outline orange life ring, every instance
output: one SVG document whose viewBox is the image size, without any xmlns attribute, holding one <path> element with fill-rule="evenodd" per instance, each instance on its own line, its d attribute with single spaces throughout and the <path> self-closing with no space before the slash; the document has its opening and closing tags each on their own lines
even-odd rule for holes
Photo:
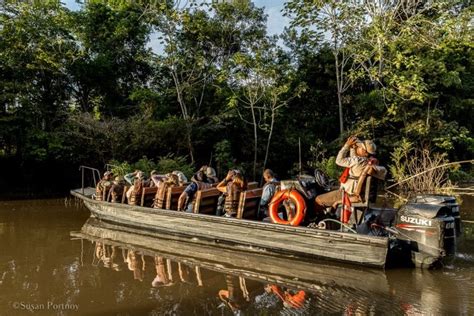
<svg viewBox="0 0 474 316">
<path fill-rule="evenodd" d="M 303 220 L 305 216 L 306 210 L 306 204 L 303 197 L 298 191 L 294 190 L 282 190 L 276 193 L 269 204 L 269 211 L 272 222 L 285 225 L 298 226 Z M 282 202 L 288 199 L 295 203 L 296 207 L 296 213 L 294 217 L 289 220 L 285 220 L 281 219 L 278 215 L 278 208 Z"/>
</svg>

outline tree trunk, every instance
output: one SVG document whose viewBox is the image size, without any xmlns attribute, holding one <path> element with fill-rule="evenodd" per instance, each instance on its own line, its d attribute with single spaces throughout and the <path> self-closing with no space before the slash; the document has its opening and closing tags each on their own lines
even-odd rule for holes
<svg viewBox="0 0 474 316">
<path fill-rule="evenodd" d="M 191 161 L 191 164 L 193 164 L 193 166 L 195 162 L 194 158 L 192 140 L 192 125 L 190 122 L 186 121 L 186 136 L 187 146 L 188 148 Z"/>
<path fill-rule="evenodd" d="M 342 88 L 341 84 L 341 80 L 339 70 L 339 57 L 337 53 L 334 53 L 335 61 L 336 79 L 337 89 L 338 105 L 339 115 L 339 119 L 340 135 L 342 135 L 344 131 L 343 120 L 342 98 L 342 93 L 341 88 Z"/>
<path fill-rule="evenodd" d="M 257 160 L 258 140 L 258 136 L 257 123 L 256 119 L 255 112 L 254 104 L 251 105 L 252 118 L 254 133 L 254 153 L 253 172 L 253 178 L 254 182 L 256 178 L 256 170 Z"/>
<path fill-rule="evenodd" d="M 275 115 L 274 111 L 272 111 L 271 120 L 271 122 L 269 134 L 267 140 L 266 151 L 263 166 L 263 170 L 265 170 L 268 158 L 270 145 L 273 131 L 274 123 L 275 119 Z"/>
</svg>

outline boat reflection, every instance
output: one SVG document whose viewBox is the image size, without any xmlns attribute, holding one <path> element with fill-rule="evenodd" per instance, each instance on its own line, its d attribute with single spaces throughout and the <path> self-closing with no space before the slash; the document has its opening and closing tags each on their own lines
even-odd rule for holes
<svg viewBox="0 0 474 316">
<path fill-rule="evenodd" d="M 158 292 L 160 298 L 175 302 L 168 307 L 167 312 L 183 313 L 214 314 L 218 311 L 230 313 L 260 314 L 263 308 L 270 314 L 289 313 L 306 314 L 325 313 L 366 314 L 393 313 L 397 314 L 414 313 L 466 313 L 460 306 L 469 306 L 469 302 L 461 302 L 466 295 L 457 295 L 461 290 L 459 282 L 450 278 L 449 273 L 414 270 L 393 270 L 387 272 L 363 268 L 357 269 L 322 261 L 317 263 L 248 252 L 238 249 L 217 247 L 197 241 L 193 243 L 184 242 L 140 234 L 131 228 L 110 224 L 90 217 L 79 232 L 71 232 L 72 237 L 83 240 L 82 262 L 88 262 L 87 254 L 93 253 L 93 264 L 117 273 L 128 273 L 131 282 L 138 282 Z M 187 307 L 180 311 L 176 304 L 182 297 L 188 297 L 197 305 L 191 310 Z M 450 297 L 450 304 L 446 305 L 446 295 Z"/>
</svg>

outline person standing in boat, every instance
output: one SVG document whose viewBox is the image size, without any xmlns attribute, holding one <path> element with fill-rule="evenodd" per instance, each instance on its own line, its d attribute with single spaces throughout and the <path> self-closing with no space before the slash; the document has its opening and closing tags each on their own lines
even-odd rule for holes
<svg viewBox="0 0 474 316">
<path fill-rule="evenodd" d="M 345 168 L 343 173 L 339 179 L 341 184 L 340 189 L 323 194 L 317 196 L 315 202 L 317 211 L 322 211 L 329 208 L 334 211 L 338 204 L 342 203 L 342 191 L 345 191 L 349 195 L 352 202 L 356 202 L 360 199 L 355 194 L 359 178 L 366 168 L 370 165 L 370 174 L 375 177 L 381 179 L 385 178 L 387 171 L 385 167 L 378 165 L 378 161 L 375 159 L 376 149 L 375 143 L 371 140 L 360 141 L 356 136 L 349 137 L 344 145 L 338 153 L 336 160 L 337 165 Z"/>
<path fill-rule="evenodd" d="M 236 217 L 240 198 L 240 192 L 247 190 L 247 184 L 242 174 L 239 170 L 230 170 L 227 175 L 226 178 L 217 185 L 217 189 L 221 192 L 225 194 L 224 209 L 225 212 L 223 216 L 228 217 Z"/>
<path fill-rule="evenodd" d="M 262 196 L 260 200 L 260 203 L 258 217 L 259 221 L 269 217 L 268 210 L 269 203 L 273 197 L 276 191 L 276 186 L 278 182 L 275 177 L 274 172 L 270 169 L 266 169 L 263 174 L 263 176 L 265 183 L 263 187 Z"/>
<path fill-rule="evenodd" d="M 105 200 L 104 199 L 104 194 L 106 198 L 108 193 L 108 192 L 112 185 L 113 173 L 107 170 L 104 174 L 102 179 L 97 183 L 96 190 L 95 199 L 99 201 Z"/>
<path fill-rule="evenodd" d="M 199 190 L 209 188 L 213 185 L 209 182 L 206 174 L 202 168 L 192 177 L 191 182 L 185 189 L 178 199 L 178 206 L 177 211 L 183 211 L 192 212 L 193 203 L 189 203 L 193 200 L 196 193 Z"/>
</svg>

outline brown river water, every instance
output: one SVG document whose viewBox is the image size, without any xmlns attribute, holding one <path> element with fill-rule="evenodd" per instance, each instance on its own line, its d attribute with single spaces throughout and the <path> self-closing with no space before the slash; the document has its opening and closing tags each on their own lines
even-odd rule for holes
<svg viewBox="0 0 474 316">
<path fill-rule="evenodd" d="M 211 262 L 204 260 L 198 248 L 195 256 L 181 256 L 179 246 L 166 250 L 152 249 L 133 244 L 133 235 L 118 234 L 117 240 L 105 241 L 78 235 L 83 226 L 94 227 L 95 222 L 89 219 L 89 212 L 80 204 L 73 200 L 33 200 L 0 202 L 0 315 L 303 315 L 474 315 L 474 198 L 465 197 L 461 209 L 464 233 L 458 243 L 458 253 L 453 263 L 439 270 L 432 271 L 416 269 L 373 270 L 324 262 L 314 262 L 301 265 L 279 261 L 288 273 L 267 272 L 255 257 L 245 264 L 246 268 L 237 262 L 219 262 L 219 257 Z M 303 270 L 292 276 L 292 270 Z"/>
</svg>

